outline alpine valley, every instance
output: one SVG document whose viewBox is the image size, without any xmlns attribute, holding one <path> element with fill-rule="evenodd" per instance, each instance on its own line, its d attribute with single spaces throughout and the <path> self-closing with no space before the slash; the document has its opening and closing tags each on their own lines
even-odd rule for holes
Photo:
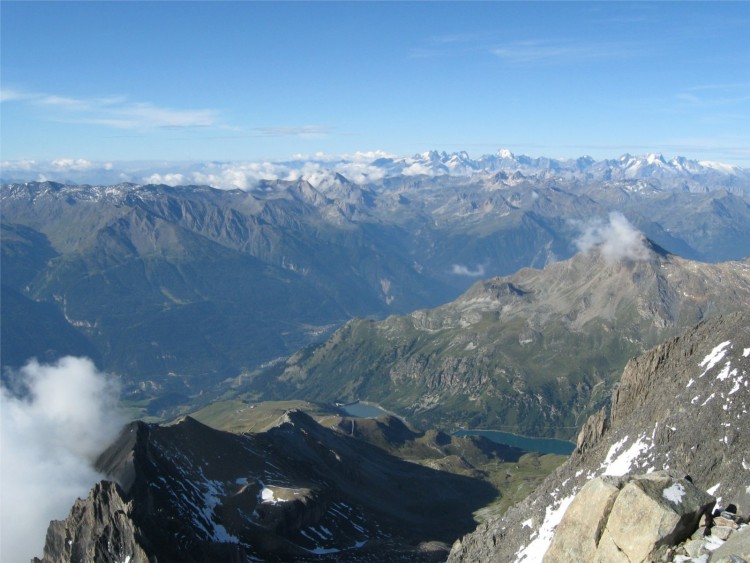
<svg viewBox="0 0 750 563">
<path fill-rule="evenodd" d="M 85 356 L 119 380 L 123 401 L 133 419 L 93 464 L 103 479 L 47 530 L 42 562 L 97 561 L 542 561 L 602 561 L 720 561 L 718 554 L 745 558 L 750 472 L 746 432 L 750 311 L 750 173 L 734 166 L 651 155 L 606 160 L 530 158 L 503 150 L 473 159 L 463 152 L 279 162 L 274 164 L 275 178 L 242 176 L 240 165 L 212 163 L 212 185 L 203 169 L 169 175 L 165 169 L 117 183 L 117 170 L 102 171 L 101 182 L 76 176 L 44 179 L 5 169 L 2 188 L 2 384 L 20 397 L 27 391 L 19 370 L 31 357 L 49 363 L 66 356 Z M 571 457 L 526 451 L 455 431 L 501 431 L 577 442 Z M 341 407 L 359 401 L 378 406 L 379 417 L 356 418 Z M 652 542 L 628 543 L 631 537 L 650 537 L 655 526 L 661 535 Z M 635 495 L 630 517 L 616 503 Z M 151 183 L 178 177 L 190 186 Z M 671 517 L 679 524 L 667 531 L 660 525 Z"/>
<path fill-rule="evenodd" d="M 101 367 L 122 377 L 126 397 L 146 403 L 151 414 L 175 412 L 174 406 L 209 399 L 222 381 L 249 374 L 327 336 L 352 317 L 379 317 L 444 304 L 466 291 L 476 279 L 511 274 L 524 267 L 541 267 L 573 256 L 581 234 L 616 211 L 658 246 L 683 258 L 711 262 L 742 259 L 750 255 L 750 174 L 736 167 L 652 155 L 597 161 L 587 157 L 569 161 L 517 156 L 503 150 L 473 160 L 465 153 L 425 153 L 411 157 L 380 157 L 360 165 L 357 184 L 335 171 L 350 170 L 354 163 L 344 160 L 327 163 L 327 170 L 294 180 L 262 180 L 241 189 L 134 184 L 72 185 L 49 182 L 10 183 L 2 186 L 2 366 L 16 368 L 33 356 L 45 361 L 68 354 L 91 356 Z M 291 162 L 282 165 L 301 174 L 303 163 Z M 621 351 L 617 365 L 636 348 Z"/>
</svg>

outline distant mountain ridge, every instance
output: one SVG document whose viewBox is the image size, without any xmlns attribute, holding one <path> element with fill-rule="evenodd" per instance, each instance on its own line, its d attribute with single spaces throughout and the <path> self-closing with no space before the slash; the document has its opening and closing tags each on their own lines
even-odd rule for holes
<svg viewBox="0 0 750 563">
<path fill-rule="evenodd" d="M 583 236 L 606 231 L 609 214 L 618 213 L 662 248 L 686 258 L 714 262 L 750 257 L 750 197 L 733 189 L 706 177 L 694 178 L 701 188 L 665 186 L 660 179 L 582 180 L 552 171 L 534 178 L 520 170 L 464 175 L 398 175 L 371 182 L 356 182 L 330 168 L 307 180 L 263 180 L 246 189 L 219 190 L 201 184 L 176 187 L 155 184 L 71 185 L 45 181 L 0 186 L 2 210 L 3 367 L 18 367 L 32 355 L 48 362 L 67 354 L 91 355 L 101 367 L 122 376 L 129 398 L 166 397 L 154 413 L 191 398 L 200 392 L 254 371 L 324 337 L 353 317 L 382 317 L 446 303 L 467 290 L 476 279 L 508 275 L 525 267 L 541 268 L 574 255 Z M 503 153 L 498 157 L 525 165 L 522 158 Z"/>
<path fill-rule="evenodd" d="M 42 178 L 67 183 L 116 183 L 124 178 L 137 184 L 163 182 L 172 185 L 204 183 L 221 188 L 251 188 L 263 180 L 292 179 L 305 179 L 315 186 L 339 173 L 359 183 L 371 183 L 398 176 L 434 176 L 449 175 L 466 177 L 499 173 L 516 173 L 539 180 L 556 178 L 581 182 L 623 181 L 642 180 L 658 182 L 663 188 L 693 191 L 725 189 L 741 194 L 750 191 L 750 171 L 734 165 L 677 156 L 668 159 L 657 153 L 638 155 L 624 154 L 617 158 L 597 160 L 589 156 L 565 159 L 517 155 L 507 149 L 500 149 L 494 153 L 471 158 L 466 151 L 451 152 L 432 150 L 408 156 L 379 152 L 339 156 L 325 155 L 262 163 L 216 162 L 159 165 L 122 163 L 122 167 L 86 162 L 68 170 L 57 161 L 49 163 L 3 162 L 3 182 L 38 180 Z"/>
</svg>

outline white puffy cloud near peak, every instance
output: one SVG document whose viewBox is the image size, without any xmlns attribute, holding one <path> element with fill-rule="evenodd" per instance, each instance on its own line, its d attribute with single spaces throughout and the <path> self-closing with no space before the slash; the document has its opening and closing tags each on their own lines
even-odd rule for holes
<svg viewBox="0 0 750 563">
<path fill-rule="evenodd" d="M 646 238 L 627 219 L 621 212 L 615 211 L 609 213 L 608 221 L 593 220 L 583 225 L 581 235 L 574 241 L 581 252 L 588 252 L 597 247 L 606 261 L 612 263 L 625 259 L 638 261 L 648 259 L 651 253 L 646 243 Z"/>
<path fill-rule="evenodd" d="M 451 272 L 456 275 L 459 275 L 471 277 L 480 277 L 485 275 L 485 269 L 484 265 L 480 265 L 473 269 L 464 265 L 458 264 L 453 264 Z"/>
<path fill-rule="evenodd" d="M 98 370 L 88 358 L 65 357 L 48 366 L 32 360 L 19 371 L 20 380 L 29 392 L 22 398 L 0 387 L 0 489 L 3 493 L 0 508 L 0 527 L 2 534 L 0 545 L 0 561 L 28 561 L 32 556 L 41 555 L 47 528 L 51 520 L 65 518 L 76 498 L 86 496 L 93 485 L 102 478 L 92 467 L 93 460 L 115 439 L 126 419 L 118 406 L 119 392 L 115 381 Z"/>
</svg>

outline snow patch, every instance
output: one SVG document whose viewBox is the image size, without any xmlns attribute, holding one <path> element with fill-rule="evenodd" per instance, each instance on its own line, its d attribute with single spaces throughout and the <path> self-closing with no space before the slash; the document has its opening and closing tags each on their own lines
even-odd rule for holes
<svg viewBox="0 0 750 563">
<path fill-rule="evenodd" d="M 698 377 L 702 377 L 719 362 L 723 359 L 726 353 L 726 348 L 730 345 L 731 341 L 725 341 L 718 345 L 703 359 L 699 365 L 701 367 L 705 367 L 705 371 Z"/>
<path fill-rule="evenodd" d="M 685 494 L 685 490 L 683 485 L 680 482 L 672 484 L 669 488 L 663 490 L 662 497 L 677 505 L 681 503 L 683 498 Z"/>
<path fill-rule="evenodd" d="M 601 468 L 606 468 L 603 475 L 620 476 L 628 473 L 634 461 L 642 454 L 651 448 L 644 440 L 644 436 L 640 436 L 626 451 L 623 452 L 612 461 L 611 456 L 618 451 L 624 441 L 627 437 L 613 446 L 610 450 L 607 457 Z M 613 452 L 614 446 L 619 446 Z"/>
<path fill-rule="evenodd" d="M 536 537 L 528 546 L 516 553 L 516 563 L 524 561 L 533 562 L 541 561 L 551 543 L 554 531 L 561 520 L 568 507 L 575 497 L 575 494 L 554 503 L 546 508 L 545 517 Z"/>
<path fill-rule="evenodd" d="M 723 381 L 730 377 L 735 377 L 738 373 L 736 368 L 730 371 L 731 363 L 727 362 L 721 372 L 717 375 L 717 379 Z"/>
<path fill-rule="evenodd" d="M 721 483 L 717 483 L 717 484 L 708 489 L 707 488 L 707 493 L 713 496 L 714 496 L 716 492 L 717 492 L 721 485 Z"/>
<path fill-rule="evenodd" d="M 750 355 L 750 348 L 745 348 L 743 351 L 742 356 L 745 357 L 749 357 Z"/>
</svg>

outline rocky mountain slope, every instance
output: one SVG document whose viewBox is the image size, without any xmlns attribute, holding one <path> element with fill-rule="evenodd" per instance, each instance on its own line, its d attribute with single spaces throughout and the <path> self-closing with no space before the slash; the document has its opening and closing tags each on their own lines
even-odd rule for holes
<svg viewBox="0 0 750 563">
<path fill-rule="evenodd" d="M 238 435 L 212 429 L 188 417 L 171 426 L 148 425 L 140 422 L 130 424 L 96 464 L 112 480 L 99 483 L 86 499 L 77 501 L 67 519 L 50 524 L 42 561 L 253 561 L 260 560 L 333 561 L 432 560 L 445 557 L 448 543 L 473 527 L 472 512 L 496 496 L 494 488 L 482 481 L 437 471 L 392 457 L 381 449 L 320 426 L 302 411 L 289 411 L 270 429 L 263 433 Z"/>
<path fill-rule="evenodd" d="M 449 559 L 451 563 L 474 561 L 540 561 L 553 541 L 554 531 L 576 496 L 586 484 L 599 477 L 614 478 L 666 470 L 677 476 L 688 476 L 696 487 L 714 497 L 719 508 L 734 505 L 738 514 L 750 514 L 750 436 L 746 430 L 750 425 L 747 407 L 750 402 L 750 316 L 744 300 L 741 311 L 712 319 L 630 361 L 624 370 L 609 411 L 603 410 L 592 416 L 579 434 L 577 451 L 524 501 L 511 508 L 502 518 L 486 523 L 454 545 Z M 630 537 L 644 536 L 653 530 L 645 526 L 641 531 L 631 531 Z M 658 494 L 678 481 L 665 481 Z M 632 514 L 634 522 L 645 518 L 644 513 Z M 613 487 L 624 494 L 624 481 Z M 589 512 L 595 512 L 594 504 L 589 504 Z M 605 480 L 601 486 L 610 487 Z"/>
<path fill-rule="evenodd" d="M 451 304 L 381 321 L 353 320 L 335 333 L 324 345 L 304 350 L 251 382 L 250 387 L 271 395 L 321 401 L 371 400 L 426 426 L 461 426 L 509 430 L 523 434 L 571 437 L 590 414 L 606 401 L 626 362 L 635 355 L 707 317 L 735 310 L 739 303 L 750 303 L 750 261 L 707 264 L 684 260 L 643 239 L 632 238 L 631 255 L 614 255 L 604 244 L 542 269 L 524 269 L 511 276 L 480 281 Z"/>
</svg>

